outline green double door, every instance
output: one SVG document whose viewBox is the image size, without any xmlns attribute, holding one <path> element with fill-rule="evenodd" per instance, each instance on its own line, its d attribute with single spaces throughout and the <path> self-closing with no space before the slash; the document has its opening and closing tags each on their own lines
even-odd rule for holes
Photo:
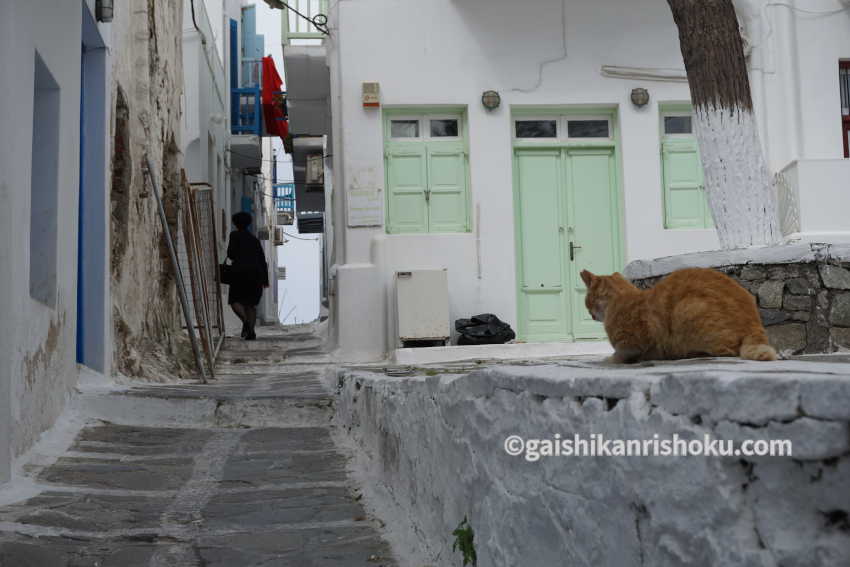
<svg viewBox="0 0 850 567">
<path fill-rule="evenodd" d="M 605 334 L 601 324 L 592 320 L 584 304 L 586 289 L 579 275 L 583 268 L 601 274 L 609 274 L 622 268 L 619 203 L 615 161 L 615 147 L 611 146 L 578 147 L 514 148 L 514 172 L 517 242 L 519 335 L 522 339 L 530 341 L 559 341 L 603 338 Z"/>
</svg>

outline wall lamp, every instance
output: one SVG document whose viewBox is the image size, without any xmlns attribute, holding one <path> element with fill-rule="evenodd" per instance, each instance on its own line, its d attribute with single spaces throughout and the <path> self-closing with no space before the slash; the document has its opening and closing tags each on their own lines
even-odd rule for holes
<svg viewBox="0 0 850 567">
<path fill-rule="evenodd" d="M 499 93 L 493 90 L 488 90 L 483 93 L 481 98 L 483 106 L 489 111 L 494 110 L 500 106 L 501 99 Z"/>
</svg>

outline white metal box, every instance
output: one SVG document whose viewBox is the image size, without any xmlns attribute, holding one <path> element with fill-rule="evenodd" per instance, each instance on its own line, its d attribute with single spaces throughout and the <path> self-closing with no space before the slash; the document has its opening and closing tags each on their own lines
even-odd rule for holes
<svg viewBox="0 0 850 567">
<path fill-rule="evenodd" d="M 450 338 L 448 289 L 447 272 L 444 268 L 436 270 L 396 271 L 396 302 L 398 337 L 402 345 L 407 341 L 446 341 Z"/>
</svg>

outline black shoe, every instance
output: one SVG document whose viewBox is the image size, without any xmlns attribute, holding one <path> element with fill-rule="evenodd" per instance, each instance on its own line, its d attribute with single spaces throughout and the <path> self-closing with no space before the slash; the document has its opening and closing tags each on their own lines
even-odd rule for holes
<svg viewBox="0 0 850 567">
<path fill-rule="evenodd" d="M 250 340 L 252 341 L 257 339 L 255 338 L 257 338 L 255 333 L 252 329 L 251 331 L 249 331 L 245 337 L 245 340 Z"/>
<path fill-rule="evenodd" d="M 248 336 L 249 331 L 248 330 L 247 324 L 243 323 L 243 326 L 241 332 L 241 338 L 244 339 Z"/>
</svg>

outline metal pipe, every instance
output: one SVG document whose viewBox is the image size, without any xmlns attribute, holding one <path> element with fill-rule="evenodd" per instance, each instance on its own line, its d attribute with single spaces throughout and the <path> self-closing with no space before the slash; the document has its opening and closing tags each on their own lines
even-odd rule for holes
<svg viewBox="0 0 850 567">
<path fill-rule="evenodd" d="M 144 171 L 150 182 L 157 202 L 160 220 L 166 237 L 171 262 L 175 272 L 179 297 L 196 363 L 199 370 L 202 383 L 207 384 L 204 366 L 189 309 L 185 286 L 180 269 L 173 241 L 161 197 L 148 156 L 145 154 L 144 161 L 145 166 Z"/>
</svg>

